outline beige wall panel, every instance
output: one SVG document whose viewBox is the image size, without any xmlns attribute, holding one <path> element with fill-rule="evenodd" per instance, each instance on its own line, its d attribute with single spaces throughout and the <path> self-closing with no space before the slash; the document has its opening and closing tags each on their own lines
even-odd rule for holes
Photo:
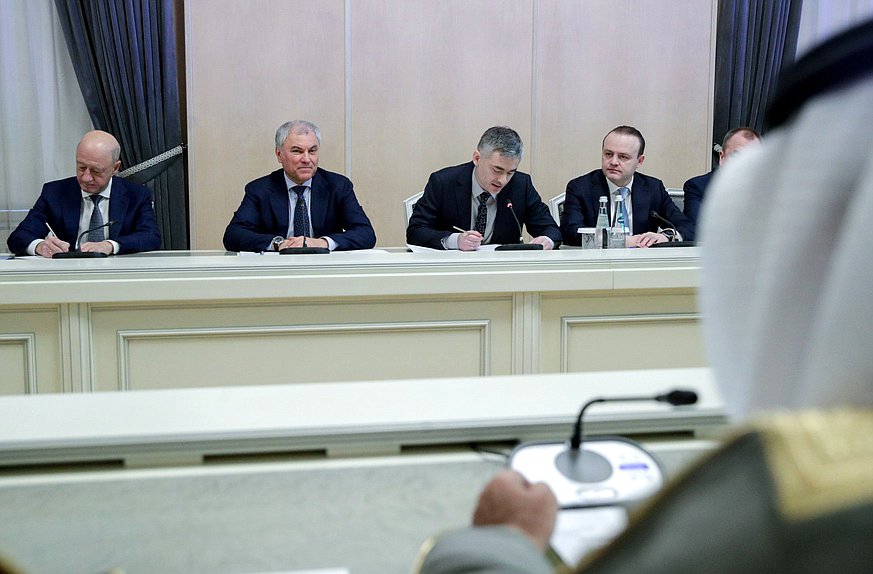
<svg viewBox="0 0 873 574">
<path fill-rule="evenodd" d="M 405 245 L 405 226 L 401 201 L 423 188 L 431 171 L 470 160 L 481 133 L 491 125 L 510 125 L 520 133 L 525 142 L 530 142 L 533 1 L 499 0 L 473 2 L 466 0 L 419 0 L 408 2 L 381 0 L 354 0 L 351 4 L 351 173 L 361 202 L 373 222 L 380 246 Z M 528 160 L 523 161 L 521 169 L 528 172 Z"/>
<path fill-rule="evenodd" d="M 561 192 L 570 178 L 599 167 L 599 143 L 605 131 L 623 122 L 639 126 L 649 142 L 643 171 L 662 178 L 668 186 L 680 186 L 686 178 L 706 171 L 710 159 L 714 0 L 588 2 L 564 0 L 412 0 L 304 0 L 288 1 L 186 0 L 186 24 L 192 248 L 220 248 L 222 235 L 247 182 L 279 167 L 273 154 L 272 134 L 283 120 L 303 116 L 319 123 L 324 135 L 320 166 L 352 177 L 360 200 L 375 226 L 379 247 L 405 244 L 402 199 L 422 189 L 430 172 L 468 160 L 482 131 L 493 124 L 509 124 L 521 133 L 528 151 L 520 170 L 531 172 L 545 200 Z"/>
<path fill-rule="evenodd" d="M 694 316 L 676 315 L 643 315 L 627 317 L 576 320 L 568 319 L 565 329 L 565 339 L 562 348 L 562 372 L 580 372 L 664 368 L 699 367 L 706 366 L 698 318 Z M 683 351 L 677 354 L 677 348 Z"/>
<path fill-rule="evenodd" d="M 241 200 L 246 183 L 280 167 L 275 157 L 273 138 L 276 128 L 286 120 L 298 118 L 312 119 L 321 128 L 324 141 L 320 165 L 332 171 L 344 172 L 344 0 L 301 0 L 278 2 L 267 0 L 187 0 L 186 13 L 189 141 L 192 249 L 222 249 L 221 239 L 225 228 Z"/>
<path fill-rule="evenodd" d="M 118 390 L 128 384 L 132 389 L 190 386 L 197 380 L 208 386 L 223 385 L 352 380 L 510 374 L 512 347 L 512 299 L 493 298 L 458 298 L 396 301 L 326 302 L 313 301 L 296 304 L 223 305 L 146 306 L 126 309 L 110 306 L 94 306 L 91 312 L 95 366 L 94 390 Z"/>
<path fill-rule="evenodd" d="M 639 128 L 646 139 L 646 159 L 640 171 L 663 179 L 667 187 L 680 187 L 687 178 L 708 171 L 711 157 L 711 110 L 714 60 L 713 21 L 716 1 L 626 0 L 595 2 L 554 0 L 538 2 L 535 109 L 534 172 L 536 186 L 545 200 L 563 192 L 569 179 L 600 167 L 600 145 L 605 132 L 623 123 Z"/>
<path fill-rule="evenodd" d="M 656 296 L 641 296 L 634 294 L 606 297 L 593 296 L 584 299 L 561 296 L 543 296 L 540 307 L 542 315 L 540 369 L 542 373 L 654 368 L 674 368 L 707 366 L 694 293 L 681 292 Z"/>
<path fill-rule="evenodd" d="M 413 323 L 404 325 L 378 324 L 351 329 L 328 325 L 302 329 L 255 329 L 250 332 L 192 333 L 185 336 L 170 333 L 143 333 L 126 337 L 122 358 L 124 368 L 123 387 L 133 390 L 201 386 L 205 387 L 305 382 L 319 382 L 421 378 L 423 373 L 433 377 L 474 376 L 488 375 L 488 322 L 469 323 L 451 321 L 444 324 Z"/>
<path fill-rule="evenodd" d="M 49 308 L 11 308 L 0 311 L 0 394 L 9 394 L 62 392 L 64 388 L 62 376 L 62 356 L 60 340 L 60 322 L 58 310 L 56 306 Z"/>
<path fill-rule="evenodd" d="M 29 373 L 30 357 L 32 351 L 29 347 L 27 338 L 19 336 L 0 335 L 0 365 L 2 365 L 2 377 L 0 377 L 0 395 L 15 395 L 27 393 L 35 380 L 35 374 Z"/>
</svg>

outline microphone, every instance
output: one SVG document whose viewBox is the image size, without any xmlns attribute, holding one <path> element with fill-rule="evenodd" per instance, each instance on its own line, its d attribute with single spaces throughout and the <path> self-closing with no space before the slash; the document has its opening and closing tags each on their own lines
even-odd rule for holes
<svg viewBox="0 0 873 574">
<path fill-rule="evenodd" d="M 582 442 L 582 422 L 585 411 L 592 405 L 597 403 L 610 402 L 649 401 L 665 402 L 673 406 L 682 406 L 695 404 L 698 400 L 698 396 L 696 392 L 685 390 L 677 389 L 668 393 L 654 396 L 618 397 L 603 397 L 594 399 L 587 402 L 581 409 L 577 418 L 572 435 L 570 439 L 570 449 L 578 451 Z"/>
<path fill-rule="evenodd" d="M 519 243 L 511 244 L 504 244 L 495 248 L 495 251 L 535 250 L 542 250 L 545 248 L 540 244 L 524 244 L 522 226 L 513 209 L 512 210 L 513 205 L 511 201 L 507 201 L 505 205 L 507 207 L 516 223 L 519 234 Z"/>
<path fill-rule="evenodd" d="M 695 241 L 669 241 L 667 242 L 653 244 L 651 247 L 659 246 L 660 247 L 678 247 L 695 246 Z M 649 215 L 654 219 L 658 220 L 660 223 L 665 224 L 667 229 L 672 229 L 677 234 L 679 234 L 678 230 L 672 222 L 659 215 L 656 211 L 652 210 Z M 665 225 L 661 225 L 662 229 Z"/>
<path fill-rule="evenodd" d="M 519 242 L 524 243 L 523 237 L 523 233 L 522 226 L 515 213 L 514 214 L 513 205 L 511 201 L 507 201 L 506 206 L 510 211 L 515 221 L 518 228 L 519 234 Z"/>
<path fill-rule="evenodd" d="M 652 210 L 649 216 L 659 221 L 660 223 L 665 224 L 667 228 L 672 229 L 678 234 L 678 231 L 673 223 L 665 218 L 659 215 L 656 211 Z"/>
<path fill-rule="evenodd" d="M 559 473 L 571 481 L 583 483 L 593 483 L 605 481 L 614 473 L 615 464 L 609 460 L 610 455 L 605 454 L 611 447 L 606 443 L 615 443 L 615 440 L 593 441 L 608 449 L 602 455 L 594 451 L 581 449 L 583 438 L 582 424 L 584 413 L 591 405 L 606 402 L 652 401 L 664 402 L 675 406 L 696 404 L 698 398 L 696 392 L 684 390 L 675 390 L 668 393 L 654 396 L 616 397 L 597 398 L 589 401 L 582 407 L 576 420 L 568 448 L 556 456 L 554 460 L 555 467 Z"/>
<path fill-rule="evenodd" d="M 108 254 L 100 252 L 84 252 L 79 250 L 79 251 L 60 252 L 53 254 L 52 259 L 56 258 L 60 259 L 67 258 L 103 258 L 108 257 Z M 99 229 L 113 225 L 115 221 L 111 220 L 105 223 L 86 230 L 80 234 L 77 239 L 76 245 L 81 245 L 82 239 L 90 233 Z"/>
</svg>

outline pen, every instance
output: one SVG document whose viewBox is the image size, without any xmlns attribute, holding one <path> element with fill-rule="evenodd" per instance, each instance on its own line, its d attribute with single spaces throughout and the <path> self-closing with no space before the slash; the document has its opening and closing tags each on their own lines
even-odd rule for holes
<svg viewBox="0 0 873 574">
<path fill-rule="evenodd" d="M 456 226 L 452 226 L 453 229 L 459 232 L 464 233 L 468 231 Z"/>
<path fill-rule="evenodd" d="M 48 223 L 46 221 L 46 226 L 48 229 L 51 235 L 57 238 L 58 237 L 57 235 Z"/>
</svg>

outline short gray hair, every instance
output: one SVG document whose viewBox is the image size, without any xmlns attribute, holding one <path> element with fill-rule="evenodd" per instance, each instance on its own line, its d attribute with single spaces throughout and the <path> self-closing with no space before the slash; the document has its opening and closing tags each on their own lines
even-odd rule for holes
<svg viewBox="0 0 873 574">
<path fill-rule="evenodd" d="M 121 152 L 120 144 L 116 143 L 110 147 L 110 153 L 112 158 L 112 162 L 114 163 L 120 160 Z"/>
<path fill-rule="evenodd" d="M 321 134 L 319 129 L 314 123 L 304 120 L 292 120 L 281 125 L 277 130 L 275 137 L 275 148 L 281 148 L 288 136 L 292 133 L 300 135 L 312 132 L 315 135 L 319 145 L 321 145 Z"/>
<path fill-rule="evenodd" d="M 524 145 L 518 133 L 514 130 L 506 126 L 496 126 L 488 129 L 482 136 L 478 144 L 477 149 L 482 156 L 489 157 L 494 151 L 505 157 L 522 159 L 524 151 Z"/>
</svg>

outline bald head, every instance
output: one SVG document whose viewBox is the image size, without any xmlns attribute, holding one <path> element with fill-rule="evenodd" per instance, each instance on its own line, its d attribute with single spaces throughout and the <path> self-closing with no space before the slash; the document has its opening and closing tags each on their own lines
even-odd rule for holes
<svg viewBox="0 0 873 574">
<path fill-rule="evenodd" d="M 117 140 L 110 133 L 96 130 L 85 134 L 79 143 L 76 150 L 77 179 L 82 190 L 88 193 L 99 193 L 105 189 L 113 176 L 120 167 L 120 146 Z"/>
<path fill-rule="evenodd" d="M 81 149 L 93 152 L 109 154 L 108 155 L 112 162 L 119 161 L 120 157 L 120 146 L 115 137 L 105 131 L 95 130 L 85 134 L 77 146 L 77 155 Z"/>
</svg>

